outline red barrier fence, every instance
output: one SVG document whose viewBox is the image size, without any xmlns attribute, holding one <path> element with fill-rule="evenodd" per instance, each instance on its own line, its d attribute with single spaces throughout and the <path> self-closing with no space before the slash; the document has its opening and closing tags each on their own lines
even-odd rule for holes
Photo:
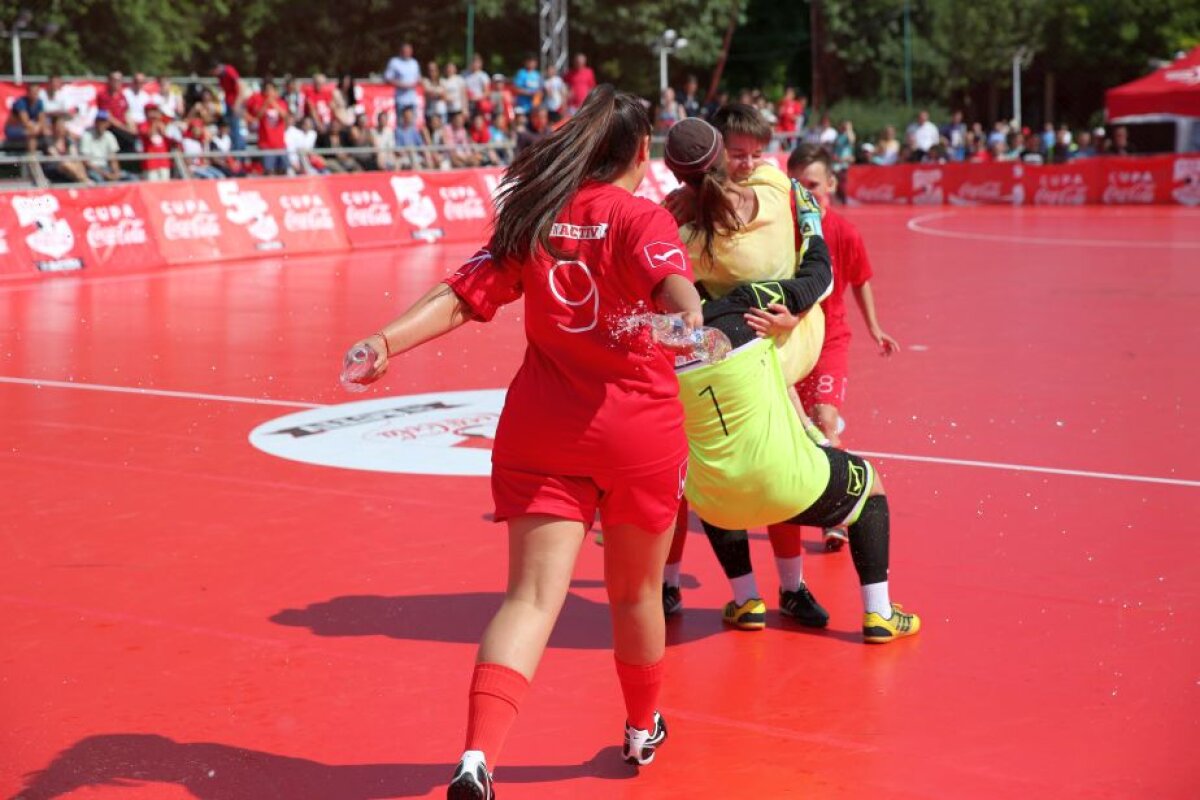
<svg viewBox="0 0 1200 800">
<path fill-rule="evenodd" d="M 954 163 L 942 165 L 854 166 L 848 171 L 846 191 L 850 204 L 958 205 L 1003 204 L 1021 205 L 1148 204 L 1200 205 L 1200 155 L 1165 155 L 1144 157 L 1109 157 L 1084 159 L 1060 165 L 1032 165 L 1016 162 L 985 164 Z"/>
<path fill-rule="evenodd" d="M 328 176 L 209 181 L 142 182 L 83 189 L 35 190 L 0 194 L 0 278 L 68 270 L 112 271 L 271 255 L 316 253 L 435 242 L 476 243 L 484 239 L 493 212 L 492 197 L 502 177 L 499 168 L 439 172 L 365 173 Z M 872 167 L 853 167 L 848 179 L 851 202 L 972 205 L 986 203 L 1047 205 L 1164 203 L 1200 206 L 1200 157 L 1100 158 L 1047 167 L 1017 164 Z M 660 162 L 652 162 L 638 194 L 658 202 L 678 184 Z"/>
</svg>

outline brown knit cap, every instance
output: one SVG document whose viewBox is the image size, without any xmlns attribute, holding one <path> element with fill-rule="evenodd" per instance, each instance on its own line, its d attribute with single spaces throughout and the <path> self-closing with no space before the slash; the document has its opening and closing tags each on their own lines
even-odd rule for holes
<svg viewBox="0 0 1200 800">
<path fill-rule="evenodd" d="M 708 123 L 698 118 L 685 118 L 671 127 L 668 133 L 664 156 L 665 163 L 675 176 L 680 180 L 704 174 L 717 162 L 724 151 L 723 139 L 718 131 Z"/>
</svg>

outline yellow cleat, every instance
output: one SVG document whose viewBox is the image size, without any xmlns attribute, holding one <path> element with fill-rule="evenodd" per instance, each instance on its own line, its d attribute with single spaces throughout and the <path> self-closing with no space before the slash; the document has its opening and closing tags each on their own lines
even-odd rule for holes
<svg viewBox="0 0 1200 800">
<path fill-rule="evenodd" d="M 915 614 L 902 612 L 900 604 L 892 603 L 893 614 L 887 619 L 874 612 L 864 614 L 863 621 L 863 630 L 864 640 L 869 643 L 887 643 L 896 639 L 915 635 L 920 631 L 921 623 L 919 616 Z"/>
<path fill-rule="evenodd" d="M 726 624 L 741 630 L 761 630 L 765 628 L 766 605 L 761 598 L 751 598 L 738 607 L 735 601 L 730 601 L 725 607 L 723 613 L 723 620 Z"/>
</svg>

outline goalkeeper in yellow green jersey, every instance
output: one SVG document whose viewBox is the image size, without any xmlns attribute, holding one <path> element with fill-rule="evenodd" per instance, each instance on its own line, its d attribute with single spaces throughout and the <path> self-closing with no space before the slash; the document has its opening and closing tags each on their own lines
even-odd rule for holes
<svg viewBox="0 0 1200 800">
<path fill-rule="evenodd" d="M 677 368 L 689 447 L 689 464 L 684 494 L 699 517 L 736 595 L 725 611 L 726 620 L 740 627 L 761 627 L 766 613 L 754 583 L 745 529 L 784 521 L 815 527 L 848 526 L 850 550 L 860 581 L 864 606 L 863 631 L 865 641 L 879 643 L 918 633 L 920 618 L 891 602 L 888 588 L 890 516 L 882 480 L 868 461 L 840 449 L 820 445 L 807 431 L 793 406 L 772 339 L 758 338 L 744 318 L 747 310 L 779 302 L 795 314 L 811 303 L 801 279 L 745 284 L 704 307 L 705 323 L 729 335 L 734 350 L 717 363 L 684 365 Z M 809 601 L 807 612 L 794 615 L 803 623 L 823 628 L 829 616 L 802 585 Z M 822 238 L 813 236 L 806 258 L 829 258 Z"/>
</svg>

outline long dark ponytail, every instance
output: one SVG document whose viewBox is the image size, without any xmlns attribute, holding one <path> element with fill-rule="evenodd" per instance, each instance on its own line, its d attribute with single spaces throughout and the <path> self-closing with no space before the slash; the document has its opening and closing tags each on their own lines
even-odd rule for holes
<svg viewBox="0 0 1200 800">
<path fill-rule="evenodd" d="M 684 182 L 695 190 L 695 216 L 692 224 L 695 232 L 702 237 L 704 256 L 711 261 L 714 255 L 714 242 L 717 236 L 731 234 L 742 227 L 742 223 L 738 216 L 734 205 L 726 191 L 727 171 L 723 155 L 718 164 L 701 174 L 687 177 Z"/>
<path fill-rule="evenodd" d="M 651 133 L 650 120 L 640 99 L 606 84 L 594 88 L 577 113 L 558 130 L 523 150 L 506 172 L 505 179 L 496 199 L 499 209 L 491 242 L 492 255 L 499 261 L 509 258 L 524 259 L 542 250 L 555 258 L 566 258 L 571 255 L 555 246 L 550 239 L 551 225 L 585 181 L 611 182 L 631 165 L 643 140 Z"/>
</svg>

